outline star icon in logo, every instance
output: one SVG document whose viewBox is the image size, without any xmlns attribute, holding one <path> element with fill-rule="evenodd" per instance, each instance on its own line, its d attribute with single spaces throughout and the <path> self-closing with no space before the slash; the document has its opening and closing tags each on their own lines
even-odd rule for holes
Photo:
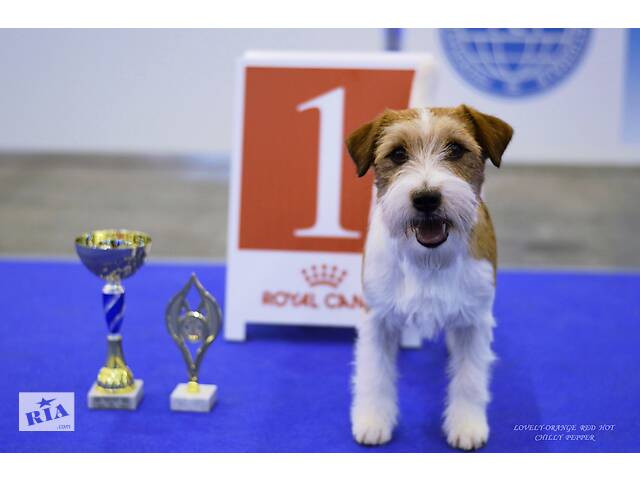
<svg viewBox="0 0 640 480">
<path fill-rule="evenodd" d="M 35 403 L 40 405 L 40 408 L 42 408 L 46 406 L 51 406 L 51 401 L 52 403 L 55 399 L 55 398 L 47 400 L 46 401 L 43 397 L 40 402 L 37 402 Z"/>
</svg>

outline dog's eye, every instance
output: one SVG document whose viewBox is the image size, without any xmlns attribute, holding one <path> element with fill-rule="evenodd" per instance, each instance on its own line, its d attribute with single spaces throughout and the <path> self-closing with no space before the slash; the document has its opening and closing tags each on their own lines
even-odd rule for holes
<svg viewBox="0 0 640 480">
<path fill-rule="evenodd" d="M 391 151 L 391 152 L 388 156 L 394 163 L 398 165 L 402 164 L 407 161 L 408 157 L 408 155 L 404 147 L 398 147 Z"/>
<path fill-rule="evenodd" d="M 461 158 L 468 150 L 460 144 L 456 142 L 453 142 L 447 145 L 447 158 L 451 160 L 457 160 Z"/>
</svg>

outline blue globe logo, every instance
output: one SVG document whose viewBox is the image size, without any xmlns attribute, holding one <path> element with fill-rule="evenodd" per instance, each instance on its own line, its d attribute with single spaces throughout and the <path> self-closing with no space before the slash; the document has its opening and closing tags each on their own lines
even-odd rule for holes
<svg viewBox="0 0 640 480">
<path fill-rule="evenodd" d="M 553 29 L 441 29 L 441 43 L 448 59 L 458 73 L 469 83 L 479 89 L 496 95 L 508 97 L 522 97 L 546 91 L 557 85 L 571 74 L 580 62 L 589 43 L 590 29 Z"/>
</svg>

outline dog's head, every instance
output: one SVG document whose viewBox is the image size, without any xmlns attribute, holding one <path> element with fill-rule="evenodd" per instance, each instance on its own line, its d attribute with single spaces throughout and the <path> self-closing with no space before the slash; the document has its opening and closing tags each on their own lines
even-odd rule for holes
<svg viewBox="0 0 640 480">
<path fill-rule="evenodd" d="M 382 217 L 392 237 L 405 238 L 413 244 L 413 248 L 447 250 L 462 242 L 466 242 L 476 221 L 481 189 L 484 178 L 484 165 L 487 157 L 497 168 L 514 130 L 499 118 L 485 114 L 465 105 L 454 108 L 431 108 L 396 111 L 388 110 L 351 134 L 347 140 L 347 148 L 357 167 L 358 176 L 363 176 L 370 167 L 374 168 L 378 202 Z"/>
</svg>

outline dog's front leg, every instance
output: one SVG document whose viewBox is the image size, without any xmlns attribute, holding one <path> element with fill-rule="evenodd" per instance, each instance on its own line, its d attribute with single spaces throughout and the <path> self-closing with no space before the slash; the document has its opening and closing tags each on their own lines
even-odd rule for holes
<svg viewBox="0 0 640 480">
<path fill-rule="evenodd" d="M 353 380 L 353 401 L 351 411 L 352 432 L 356 441 L 363 444 L 372 445 L 384 444 L 391 439 L 393 429 L 396 424 L 398 414 L 396 384 L 396 357 L 400 339 L 400 330 L 387 327 L 383 318 L 378 317 L 374 312 L 370 312 L 367 316 L 358 326 L 358 336 L 355 352 L 355 372 Z"/>
<path fill-rule="evenodd" d="M 449 373 L 451 377 L 448 389 L 447 407 L 445 412 L 444 429 L 449 444 L 454 447 L 466 450 L 478 449 L 487 442 L 489 433 L 486 410 L 490 397 L 489 386 L 490 366 L 495 357 L 491 349 L 492 333 L 492 316 L 490 321 L 481 325 L 462 328 L 452 328 L 447 331 L 446 339 L 449 352 Z"/>
</svg>

